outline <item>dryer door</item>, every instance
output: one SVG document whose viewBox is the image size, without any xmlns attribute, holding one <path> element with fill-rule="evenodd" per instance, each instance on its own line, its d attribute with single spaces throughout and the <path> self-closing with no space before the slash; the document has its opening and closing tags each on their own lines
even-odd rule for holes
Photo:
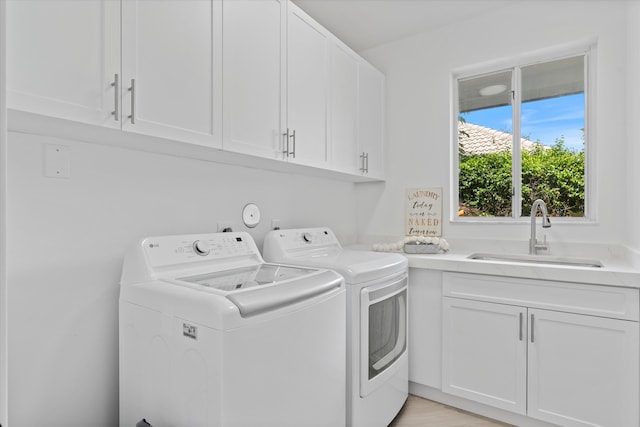
<svg viewBox="0 0 640 427">
<path fill-rule="evenodd" d="M 396 362 L 407 352 L 407 279 L 406 275 L 397 280 L 381 285 L 363 288 L 361 292 L 361 353 L 360 394 L 363 398 L 384 383 L 395 373 L 398 368 Z"/>
</svg>

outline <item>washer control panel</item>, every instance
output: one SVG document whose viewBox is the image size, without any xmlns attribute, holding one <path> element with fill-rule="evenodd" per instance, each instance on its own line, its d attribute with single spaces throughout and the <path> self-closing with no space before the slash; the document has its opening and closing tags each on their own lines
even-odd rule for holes
<svg viewBox="0 0 640 427">
<path fill-rule="evenodd" d="M 199 235 L 165 236 L 145 238 L 142 242 L 142 248 L 151 267 L 159 267 L 185 263 L 222 260 L 233 257 L 260 257 L 259 251 L 250 235 L 244 232 L 229 232 L 225 233 L 215 233 Z"/>
</svg>

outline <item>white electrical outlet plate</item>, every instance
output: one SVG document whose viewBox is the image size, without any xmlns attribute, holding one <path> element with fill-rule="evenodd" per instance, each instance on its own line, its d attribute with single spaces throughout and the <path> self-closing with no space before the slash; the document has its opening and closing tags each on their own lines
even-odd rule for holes
<svg viewBox="0 0 640 427">
<path fill-rule="evenodd" d="M 44 173 L 46 177 L 59 178 L 70 178 L 70 152 L 69 147 L 60 145 L 46 144 L 44 147 Z"/>
</svg>

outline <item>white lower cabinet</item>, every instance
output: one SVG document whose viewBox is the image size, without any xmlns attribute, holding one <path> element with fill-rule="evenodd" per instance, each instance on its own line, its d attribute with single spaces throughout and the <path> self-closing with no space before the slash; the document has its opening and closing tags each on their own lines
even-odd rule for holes
<svg viewBox="0 0 640 427">
<path fill-rule="evenodd" d="M 520 317 L 524 318 L 526 310 L 520 307 L 453 298 L 443 298 L 443 365 L 442 388 L 444 392 L 522 414 L 526 414 L 526 341 L 521 337 Z"/>
<path fill-rule="evenodd" d="M 639 362 L 638 341 L 639 328 L 637 322 L 612 319 L 543 310 L 529 309 L 528 382 L 528 416 L 566 426 L 639 426 L 638 411 L 638 366 Z"/>
<path fill-rule="evenodd" d="M 409 268 L 409 290 L 408 305 L 409 327 L 408 331 L 409 349 L 409 381 L 441 390 L 442 358 L 441 344 L 442 330 L 442 271 L 418 268 Z"/>
<path fill-rule="evenodd" d="M 484 276 L 475 283 L 471 275 L 445 275 L 443 290 L 443 354 L 442 391 L 457 396 L 562 426 L 639 426 L 639 325 L 637 319 L 637 290 L 610 288 L 591 285 L 565 286 L 561 283 L 553 285 L 549 282 L 513 279 L 512 283 Z M 590 302 L 582 306 L 583 297 L 588 299 L 594 291 L 600 292 L 603 304 L 615 304 L 616 298 L 620 301 L 620 319 L 565 312 L 564 303 L 547 310 L 553 303 L 543 294 L 549 286 L 557 286 L 569 297 L 575 289 L 574 304 L 577 313 L 597 312 L 597 307 Z M 500 286 L 512 286 L 510 293 L 517 294 L 520 283 L 523 291 L 519 299 L 501 298 Z M 477 289 L 469 293 L 469 284 L 477 285 Z M 582 295 L 578 286 L 589 288 Z M 477 298 L 466 299 L 473 293 Z"/>
</svg>

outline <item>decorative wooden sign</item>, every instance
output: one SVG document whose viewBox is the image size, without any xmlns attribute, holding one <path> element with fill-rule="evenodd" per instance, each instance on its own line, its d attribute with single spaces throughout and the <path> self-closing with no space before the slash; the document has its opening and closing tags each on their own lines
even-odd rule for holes
<svg viewBox="0 0 640 427">
<path fill-rule="evenodd" d="M 405 234 L 409 236 L 421 236 L 440 237 L 442 233 L 442 188 L 415 188 L 406 190 L 406 213 Z"/>
</svg>

